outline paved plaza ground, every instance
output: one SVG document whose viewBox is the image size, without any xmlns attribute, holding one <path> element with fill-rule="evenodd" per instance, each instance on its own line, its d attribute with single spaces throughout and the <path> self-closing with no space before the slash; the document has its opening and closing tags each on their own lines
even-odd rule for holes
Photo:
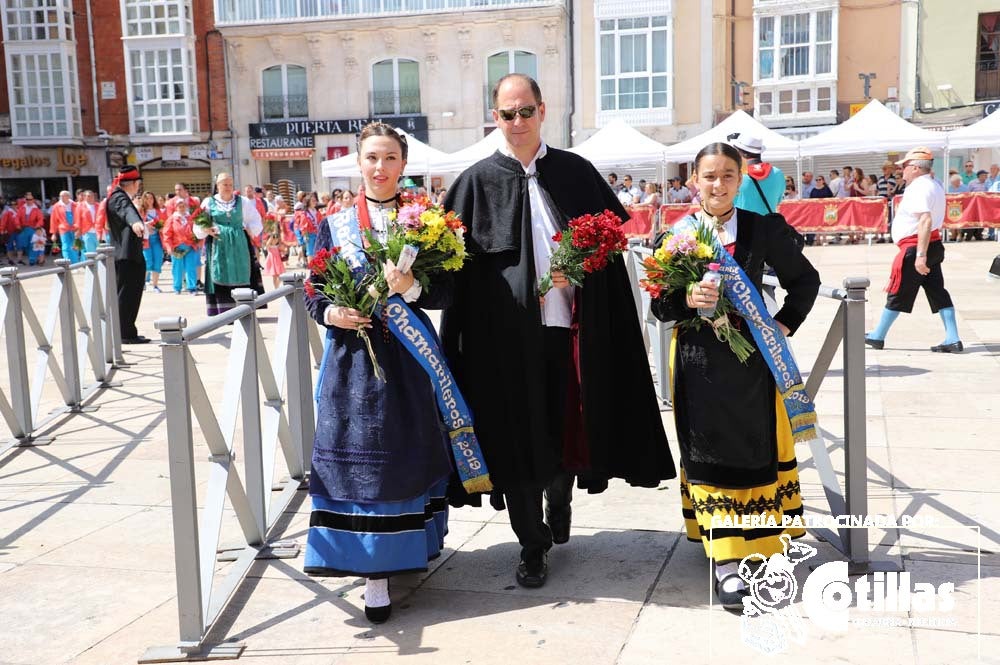
<svg viewBox="0 0 1000 665">
<path fill-rule="evenodd" d="M 850 625 L 846 633 L 831 632 L 806 619 L 801 642 L 790 642 L 787 652 L 765 657 L 742 642 L 741 617 L 710 606 L 709 571 L 701 546 L 685 540 L 676 480 L 653 491 L 615 483 L 602 495 L 576 495 L 572 539 L 551 551 L 549 584 L 535 591 L 518 587 L 513 578 L 518 549 L 505 515 L 486 508 L 453 510 L 446 550 L 427 573 L 392 579 L 393 618 L 380 627 L 364 620 L 361 579 L 348 578 L 311 579 L 302 573 L 303 557 L 256 562 L 212 633 L 212 641 L 246 643 L 241 662 L 304 665 L 387 663 L 636 665 L 700 663 L 916 663 L 920 665 L 1000 662 L 1000 281 L 989 281 L 985 272 L 1000 242 L 948 244 L 945 278 L 957 305 L 959 329 L 967 350 L 961 355 L 933 355 L 927 348 L 942 341 L 942 325 L 920 296 L 914 314 L 899 318 L 882 351 L 866 351 L 869 513 L 920 516 L 934 524 L 914 531 L 871 529 L 872 558 L 895 562 L 911 575 L 912 583 L 954 584 L 954 608 L 934 614 L 881 612 L 892 619 L 945 618 L 944 627 Z M 91 402 L 100 409 L 65 420 L 50 446 L 12 449 L 0 456 L 0 665 L 121 665 L 135 662 L 148 647 L 176 643 L 178 633 L 162 366 L 158 345 L 124 347 L 128 365 L 114 374 L 122 386 L 101 391 Z M 846 276 L 864 276 L 873 281 L 866 317 L 869 329 L 881 310 L 892 245 L 807 247 L 826 284 L 838 287 Z M 843 470 L 843 365 L 838 355 L 818 395 L 818 415 L 836 468 Z M 179 313 L 192 322 L 204 319 L 204 298 L 169 293 L 145 293 L 139 332 L 158 339 L 152 321 Z M 209 394 L 221 396 L 229 344 L 229 329 L 198 340 L 192 349 Z M 821 299 L 792 343 L 801 365 L 808 372 L 837 310 L 835 302 Z M 800 445 L 798 453 L 806 509 L 811 515 L 829 512 L 808 446 Z M 283 516 L 282 537 L 305 543 L 309 505 L 304 491 Z M 44 317 L 49 280 L 26 282 L 33 306 Z M 837 559 L 834 549 L 811 534 L 803 541 L 817 548 L 814 564 Z M 276 310 L 260 312 L 268 345 L 273 343 Z M 223 525 L 223 541 L 239 544 L 232 518 Z M 6 346 L 0 345 L 0 383 L 7 391 Z M 664 422 L 677 459 L 671 412 L 665 408 Z M 48 384 L 43 396 L 50 408 L 59 402 Z M 810 570 L 800 565 L 794 572 L 801 584 Z M 203 497 L 207 477 L 199 470 L 199 491 Z M 748 621 L 748 630 L 760 637 L 762 626 Z M 196 458 L 204 459 L 208 449 L 198 444 Z M 851 619 L 868 617 L 852 607 Z M 10 436 L 0 423 L 0 442 Z"/>
</svg>

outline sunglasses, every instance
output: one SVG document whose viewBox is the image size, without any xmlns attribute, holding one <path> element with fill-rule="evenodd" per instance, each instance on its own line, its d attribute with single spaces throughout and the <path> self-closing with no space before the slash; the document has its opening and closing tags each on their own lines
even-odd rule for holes
<svg viewBox="0 0 1000 665">
<path fill-rule="evenodd" d="M 535 115 L 537 108 L 534 104 L 513 109 L 496 109 L 499 117 L 503 120 L 509 122 L 514 120 L 517 115 L 525 119 L 530 119 Z"/>
</svg>

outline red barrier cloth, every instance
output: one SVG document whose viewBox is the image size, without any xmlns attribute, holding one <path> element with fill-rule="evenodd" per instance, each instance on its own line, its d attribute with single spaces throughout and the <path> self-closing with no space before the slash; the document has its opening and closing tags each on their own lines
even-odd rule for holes
<svg viewBox="0 0 1000 665">
<path fill-rule="evenodd" d="M 867 197 L 863 198 L 831 198 L 792 200 L 781 201 L 777 211 L 784 216 L 787 222 L 801 233 L 847 233 L 858 232 L 879 233 L 887 231 L 888 209 L 886 200 L 880 197 Z"/>
<path fill-rule="evenodd" d="M 977 228 L 1000 228 L 1000 193 L 993 193 L 973 192 L 973 193 L 946 194 L 946 204 L 944 229 Z M 895 196 L 894 205 L 898 206 L 903 196 Z"/>
<path fill-rule="evenodd" d="M 626 237 L 645 237 L 650 234 L 652 227 L 653 213 L 652 208 L 646 207 L 629 207 L 628 211 L 630 215 L 630 219 L 622 225 L 621 229 L 625 233 Z"/>
<path fill-rule="evenodd" d="M 700 205 L 692 204 L 683 203 L 679 204 L 665 204 L 661 206 L 660 211 L 661 228 L 664 229 L 671 227 L 686 216 L 696 214 L 700 209 Z"/>
</svg>

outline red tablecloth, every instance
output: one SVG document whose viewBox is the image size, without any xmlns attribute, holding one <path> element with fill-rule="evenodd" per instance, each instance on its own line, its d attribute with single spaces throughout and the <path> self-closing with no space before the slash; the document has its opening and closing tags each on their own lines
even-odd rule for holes
<svg viewBox="0 0 1000 665">
<path fill-rule="evenodd" d="M 792 226 L 802 233 L 840 233 L 861 232 L 878 233 L 887 231 L 888 209 L 887 201 L 879 197 L 869 198 L 832 198 L 793 200 L 782 201 L 779 205 L 778 210 Z"/>
<path fill-rule="evenodd" d="M 1000 228 L 1000 193 L 989 193 L 976 192 L 972 193 L 946 194 L 946 212 L 944 228 L 949 229 L 976 228 L 982 227 L 989 228 Z M 897 206 L 902 197 L 898 195 L 894 200 Z"/>
<path fill-rule="evenodd" d="M 628 211 L 630 215 L 630 219 L 622 225 L 622 229 L 627 237 L 647 237 L 651 233 L 653 218 L 653 212 L 652 208 L 646 207 L 629 207 Z"/>
</svg>

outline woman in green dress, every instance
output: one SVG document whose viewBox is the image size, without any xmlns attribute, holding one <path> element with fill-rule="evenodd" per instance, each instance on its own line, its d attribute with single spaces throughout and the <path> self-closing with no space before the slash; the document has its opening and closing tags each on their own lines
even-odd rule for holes
<svg viewBox="0 0 1000 665">
<path fill-rule="evenodd" d="M 205 275 L 204 280 L 208 315 L 213 316 L 232 309 L 236 304 L 232 296 L 232 290 L 236 288 L 251 288 L 254 258 L 252 254 L 252 238 L 259 236 L 263 229 L 262 221 L 254 203 L 235 192 L 233 177 L 227 173 L 220 173 L 216 178 L 217 193 L 202 202 L 201 208 L 207 212 L 214 225 L 209 228 L 196 225 L 194 229 L 196 237 L 208 238 L 205 251 Z"/>
</svg>

